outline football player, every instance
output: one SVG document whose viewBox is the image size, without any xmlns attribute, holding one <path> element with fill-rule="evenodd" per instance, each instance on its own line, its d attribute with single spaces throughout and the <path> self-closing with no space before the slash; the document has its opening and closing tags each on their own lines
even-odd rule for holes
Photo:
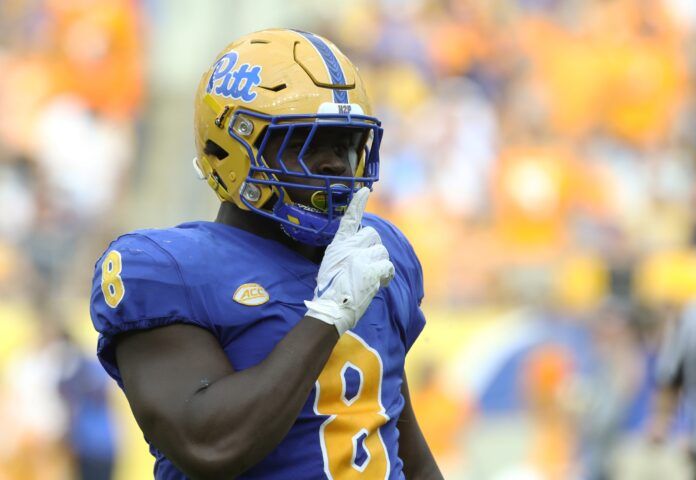
<svg viewBox="0 0 696 480">
<path fill-rule="evenodd" d="M 372 184 L 377 181 L 382 128 L 372 113 L 359 72 L 334 44 L 312 33 L 289 30 L 268 30 L 244 36 L 227 47 L 201 79 L 195 102 L 196 170 L 222 201 L 216 222 L 197 221 L 162 230 L 138 230 L 114 240 L 96 264 L 91 301 L 91 319 L 99 332 L 98 359 L 123 390 L 155 458 L 154 478 L 361 479 L 442 478 L 412 411 L 404 369 L 405 356 L 425 324 L 420 305 L 423 296 L 422 269 L 409 243 L 394 226 L 375 216 L 363 213 Z"/>
</svg>

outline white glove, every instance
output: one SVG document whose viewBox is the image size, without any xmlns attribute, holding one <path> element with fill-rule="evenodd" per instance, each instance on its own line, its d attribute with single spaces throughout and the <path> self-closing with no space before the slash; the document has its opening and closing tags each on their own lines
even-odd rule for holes
<svg viewBox="0 0 696 480">
<path fill-rule="evenodd" d="M 341 336 L 347 330 L 354 327 L 362 316 L 380 287 L 386 287 L 394 276 L 394 266 L 389 260 L 389 255 L 376 230 L 371 227 L 359 228 L 370 190 L 364 186 L 354 196 L 340 222 L 338 230 L 332 242 L 327 248 L 319 270 L 313 300 L 304 302 L 308 309 L 306 315 L 334 325 Z"/>
</svg>

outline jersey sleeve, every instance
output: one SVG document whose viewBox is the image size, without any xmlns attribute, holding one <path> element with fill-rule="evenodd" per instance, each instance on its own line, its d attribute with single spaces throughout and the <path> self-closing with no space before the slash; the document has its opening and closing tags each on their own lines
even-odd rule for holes
<svg viewBox="0 0 696 480">
<path fill-rule="evenodd" d="M 187 323 L 207 328 L 205 322 L 196 315 L 192 307 L 190 296 L 174 257 L 155 241 L 144 235 L 135 233 L 123 236 L 113 242 L 96 263 L 91 294 L 90 313 L 94 327 L 99 333 L 97 354 L 106 371 L 121 385 L 121 381 L 114 355 L 114 340 L 117 335 L 126 332 L 153 328 L 175 323 Z"/>
</svg>

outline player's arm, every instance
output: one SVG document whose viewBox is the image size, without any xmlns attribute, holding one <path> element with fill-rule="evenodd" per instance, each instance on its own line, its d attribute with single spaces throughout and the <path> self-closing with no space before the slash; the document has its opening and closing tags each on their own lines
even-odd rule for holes
<svg viewBox="0 0 696 480">
<path fill-rule="evenodd" d="M 247 370 L 235 372 L 216 338 L 206 330 L 192 325 L 179 324 L 122 335 L 117 344 L 116 355 L 126 394 L 135 417 L 148 440 L 188 476 L 203 479 L 231 478 L 258 463 L 278 444 L 291 428 L 339 337 L 337 329 L 331 325 L 306 316 L 286 336 L 263 362 Z"/>
<path fill-rule="evenodd" d="M 404 407 L 398 422 L 398 428 L 400 433 L 399 440 L 399 456 L 403 460 L 404 464 L 403 470 L 406 478 L 417 480 L 427 480 L 444 479 L 430 450 L 419 426 L 411 404 L 406 376 L 404 373 L 402 387 L 402 393 L 405 402 Z"/>
</svg>

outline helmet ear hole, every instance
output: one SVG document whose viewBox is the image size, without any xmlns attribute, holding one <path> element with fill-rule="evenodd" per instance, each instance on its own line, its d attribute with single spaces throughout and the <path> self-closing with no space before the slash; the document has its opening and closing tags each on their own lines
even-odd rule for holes
<svg viewBox="0 0 696 480">
<path fill-rule="evenodd" d="M 229 192 L 227 186 L 220 176 L 217 172 L 213 170 L 211 176 L 214 180 L 214 182 L 226 191 Z"/>
<path fill-rule="evenodd" d="M 218 160 L 222 160 L 227 157 L 229 153 L 219 145 L 211 140 L 209 138 L 206 142 L 204 149 L 204 154 L 216 157 Z"/>
</svg>

